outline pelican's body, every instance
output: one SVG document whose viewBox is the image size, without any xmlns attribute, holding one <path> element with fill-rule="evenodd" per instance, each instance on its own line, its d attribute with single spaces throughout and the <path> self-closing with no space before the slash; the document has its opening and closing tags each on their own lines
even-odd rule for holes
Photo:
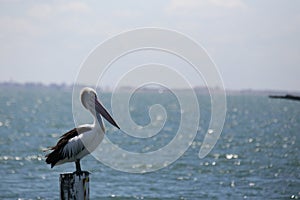
<svg viewBox="0 0 300 200">
<path fill-rule="evenodd" d="M 83 105 L 94 117 L 94 123 L 90 125 L 88 124 L 77 127 L 62 135 L 60 139 L 55 146 L 54 146 L 49 149 L 54 151 L 46 155 L 46 163 L 51 164 L 51 168 L 58 165 L 68 162 L 76 162 L 76 171 L 79 172 L 81 171 L 80 164 L 80 159 L 87 155 L 96 149 L 103 139 L 105 132 L 105 128 L 101 115 L 113 125 L 119 128 L 117 124 L 105 109 L 98 101 L 96 93 L 93 89 L 89 88 L 84 88 L 81 93 L 81 101 Z"/>
</svg>

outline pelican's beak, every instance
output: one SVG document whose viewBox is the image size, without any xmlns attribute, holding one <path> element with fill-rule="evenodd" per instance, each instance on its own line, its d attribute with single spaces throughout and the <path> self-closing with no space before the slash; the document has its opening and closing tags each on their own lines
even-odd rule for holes
<svg viewBox="0 0 300 200">
<path fill-rule="evenodd" d="M 100 102 L 96 99 L 95 100 L 95 106 L 96 112 L 100 113 L 104 118 L 114 126 L 118 128 L 119 130 L 120 128 L 108 112 Z"/>
</svg>

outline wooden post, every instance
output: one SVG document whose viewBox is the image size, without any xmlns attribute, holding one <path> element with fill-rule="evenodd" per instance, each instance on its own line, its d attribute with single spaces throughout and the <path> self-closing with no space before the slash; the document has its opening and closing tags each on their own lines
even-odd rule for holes
<svg viewBox="0 0 300 200">
<path fill-rule="evenodd" d="M 60 199 L 63 200 L 88 200 L 89 198 L 89 172 L 83 170 L 80 174 L 76 174 L 76 173 L 77 172 L 60 174 Z"/>
</svg>

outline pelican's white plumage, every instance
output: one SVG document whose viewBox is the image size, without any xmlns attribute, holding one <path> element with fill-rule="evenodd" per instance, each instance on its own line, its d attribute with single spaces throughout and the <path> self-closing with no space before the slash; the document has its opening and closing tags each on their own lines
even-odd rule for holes
<svg viewBox="0 0 300 200">
<path fill-rule="evenodd" d="M 51 168 L 58 165 L 68 162 L 76 162 L 76 170 L 77 172 L 81 171 L 80 164 L 80 159 L 87 155 L 96 149 L 103 139 L 105 132 L 105 127 L 101 116 L 102 116 L 113 125 L 118 128 L 119 128 L 117 124 L 106 110 L 100 103 L 97 99 L 97 94 L 93 89 L 89 88 L 84 88 L 81 93 L 81 102 L 84 107 L 94 116 L 94 123 L 90 124 L 82 125 L 78 127 L 73 129 L 61 136 L 60 140 L 58 141 L 56 145 L 49 149 L 53 151 L 46 155 L 46 163 L 51 164 Z"/>
</svg>

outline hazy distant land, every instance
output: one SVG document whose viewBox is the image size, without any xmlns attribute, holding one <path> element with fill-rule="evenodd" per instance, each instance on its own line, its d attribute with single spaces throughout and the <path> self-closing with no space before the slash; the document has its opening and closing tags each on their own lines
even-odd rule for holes
<svg viewBox="0 0 300 200">
<path fill-rule="evenodd" d="M 26 88 L 30 89 L 34 88 L 39 89 L 46 89 L 46 88 L 50 89 L 67 90 L 72 90 L 74 85 L 62 83 L 58 84 L 54 83 L 49 84 L 30 82 L 25 83 L 11 82 L 0 82 L 0 88 L 7 88 L 5 89 L 12 88 Z M 246 89 L 238 90 L 226 89 L 226 91 L 225 91 L 227 95 L 252 95 L 273 96 L 278 96 L 291 95 L 300 96 L 300 91 L 295 91 L 273 90 L 262 90 Z M 157 87 L 144 87 L 137 90 L 140 92 L 163 92 L 168 90 L 163 88 Z M 207 94 L 209 93 L 208 88 L 199 86 L 192 88 L 199 94 Z M 103 88 L 97 88 L 101 91 L 106 92 L 111 92 L 112 90 L 111 88 L 105 87 Z M 123 87 L 119 90 L 123 92 L 129 91 L 133 88 L 129 86 L 127 87 Z M 184 91 L 188 89 L 186 89 L 172 89 L 178 91 Z M 213 90 L 214 92 L 218 92 L 219 88 L 214 88 Z M 82 87 L 84 86 L 80 86 L 78 87 Z M 92 87 L 94 86 L 89 86 Z"/>
</svg>

